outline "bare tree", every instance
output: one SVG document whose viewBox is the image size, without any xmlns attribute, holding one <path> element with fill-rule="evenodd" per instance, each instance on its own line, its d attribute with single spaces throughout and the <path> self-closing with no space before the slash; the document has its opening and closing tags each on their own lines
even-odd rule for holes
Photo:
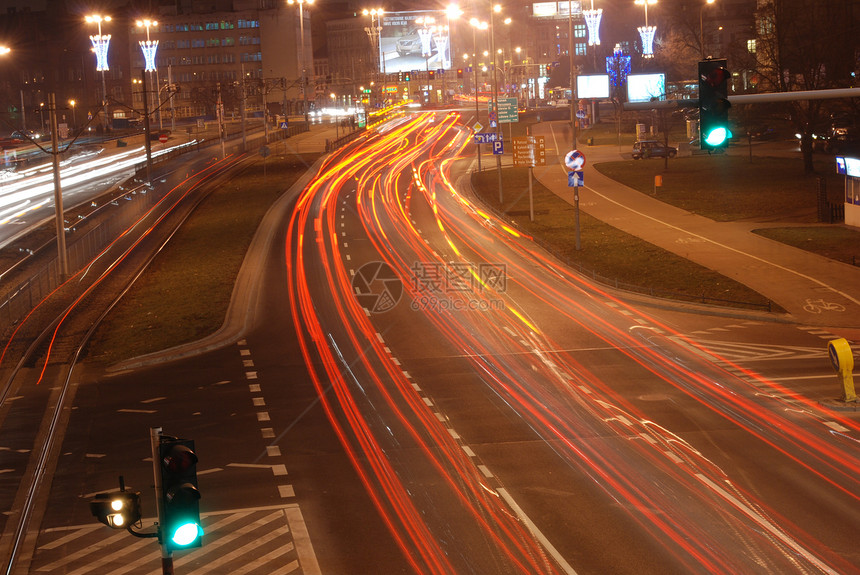
<svg viewBox="0 0 860 575">
<path fill-rule="evenodd" d="M 829 0 L 825 2 L 810 0 L 760 0 L 756 14 L 755 73 L 759 81 L 758 88 L 762 91 L 777 91 L 816 90 L 851 86 L 851 73 L 856 63 L 857 40 L 853 28 L 852 0 Z M 812 137 L 815 129 L 824 123 L 824 105 L 821 100 L 791 102 L 787 106 L 791 119 L 801 138 L 801 148 L 805 173 L 814 172 Z"/>
</svg>

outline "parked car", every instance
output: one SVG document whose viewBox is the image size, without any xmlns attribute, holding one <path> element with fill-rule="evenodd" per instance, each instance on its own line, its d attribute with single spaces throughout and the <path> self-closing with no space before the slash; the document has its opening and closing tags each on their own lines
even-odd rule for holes
<svg viewBox="0 0 860 575">
<path fill-rule="evenodd" d="M 665 157 L 674 158 L 677 153 L 676 147 L 666 146 L 661 142 L 654 140 L 641 140 L 635 142 L 633 145 L 632 157 L 637 160 L 641 158 L 660 157 Z"/>
</svg>

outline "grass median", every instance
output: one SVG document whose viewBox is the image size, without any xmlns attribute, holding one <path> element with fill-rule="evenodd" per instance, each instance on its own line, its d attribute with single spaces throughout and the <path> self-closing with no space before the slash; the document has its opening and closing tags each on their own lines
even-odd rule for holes
<svg viewBox="0 0 860 575">
<path fill-rule="evenodd" d="M 194 341 L 215 332 L 222 325 L 238 272 L 251 241 L 264 215 L 278 197 L 295 182 L 319 156 L 289 154 L 268 157 L 265 165 L 259 160 L 213 191 L 196 210 L 97 330 L 89 347 L 89 358 L 111 363 Z"/>
<path fill-rule="evenodd" d="M 693 301 L 732 306 L 747 309 L 777 309 L 764 296 L 742 284 L 611 226 L 580 210 L 581 250 L 575 250 L 574 207 L 534 179 L 533 186 L 535 221 L 529 219 L 528 168 L 505 168 L 503 176 L 507 199 L 505 205 L 500 206 L 498 200 L 498 177 L 494 169 L 476 174 L 473 178 L 474 189 L 484 202 L 514 222 L 519 229 L 532 236 L 563 261 L 608 284 L 643 293 L 685 301 Z"/>
</svg>

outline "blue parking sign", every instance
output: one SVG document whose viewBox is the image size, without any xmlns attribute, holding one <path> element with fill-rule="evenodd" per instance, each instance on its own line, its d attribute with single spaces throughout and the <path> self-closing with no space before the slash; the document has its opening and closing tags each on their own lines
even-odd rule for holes
<svg viewBox="0 0 860 575">
<path fill-rule="evenodd" d="M 497 140 L 492 143 L 493 147 L 493 154 L 494 154 L 498 155 L 503 154 L 504 150 L 503 149 L 503 141 L 501 140 Z"/>
</svg>

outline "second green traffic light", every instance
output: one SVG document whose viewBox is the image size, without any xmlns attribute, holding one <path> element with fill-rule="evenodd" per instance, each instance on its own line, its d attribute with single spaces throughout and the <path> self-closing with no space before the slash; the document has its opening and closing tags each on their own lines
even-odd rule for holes
<svg viewBox="0 0 860 575">
<path fill-rule="evenodd" d="M 699 110 L 700 132 L 700 148 L 709 151 L 723 149 L 728 145 L 728 141 L 732 136 L 728 121 L 728 111 L 731 105 L 728 99 L 728 86 L 731 75 L 726 67 L 726 59 L 709 59 L 698 62 L 699 82 Z"/>
</svg>

